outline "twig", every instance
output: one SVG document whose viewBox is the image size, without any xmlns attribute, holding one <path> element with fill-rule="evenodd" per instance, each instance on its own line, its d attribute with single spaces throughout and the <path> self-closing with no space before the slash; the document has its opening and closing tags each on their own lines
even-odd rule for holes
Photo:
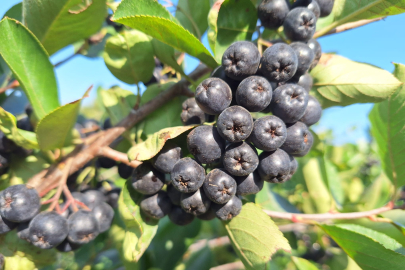
<svg viewBox="0 0 405 270">
<path fill-rule="evenodd" d="M 2 88 L 0 88 L 0 94 L 4 93 L 7 90 L 15 88 L 21 85 L 20 84 L 17 80 L 15 80 L 13 81 L 8 85 Z"/>
<path fill-rule="evenodd" d="M 339 26 L 334 26 L 338 24 L 337 23 L 333 23 L 327 27 L 315 33 L 314 38 L 319 38 L 317 37 L 325 36 L 337 33 L 340 33 L 349 30 L 366 25 L 375 22 L 385 19 L 387 17 L 380 17 L 378 18 L 367 20 L 361 20 L 354 22 L 347 23 Z"/>
<path fill-rule="evenodd" d="M 237 270 L 246 269 L 241 261 L 238 261 L 236 262 L 225 264 L 210 268 L 210 270 Z"/>
<path fill-rule="evenodd" d="M 111 144 L 113 141 L 133 126 L 142 120 L 151 113 L 175 97 L 182 95 L 191 97 L 195 95 L 187 87 L 191 84 L 187 81 L 182 79 L 182 80 L 167 89 L 148 102 L 143 105 L 137 110 L 132 110 L 128 116 L 115 126 L 103 132 L 102 136 L 95 134 L 90 136 L 100 136 L 89 145 L 80 145 L 71 153 L 66 158 L 72 158 L 73 162 L 69 174 L 70 175 L 74 173 L 99 154 L 100 149 Z M 57 165 L 54 165 L 49 168 L 33 176 L 28 182 L 28 184 L 34 187 L 40 194 L 44 190 L 54 185 L 61 176 L 62 172 Z M 204 65 L 200 65 L 188 76 L 194 80 L 196 80 L 212 70 Z"/>
<path fill-rule="evenodd" d="M 137 168 L 142 162 L 134 160 L 135 161 L 129 161 L 126 153 L 123 153 L 115 150 L 107 146 L 100 149 L 99 154 L 101 156 L 107 157 L 114 160 L 125 164 L 134 168 Z"/>
<path fill-rule="evenodd" d="M 380 208 L 362 212 L 342 213 L 333 213 L 311 214 L 304 214 L 290 213 L 262 210 L 272 218 L 277 218 L 290 220 L 294 222 L 317 221 L 321 221 L 337 219 L 345 220 L 352 219 L 366 218 L 386 212 L 395 209 L 393 202 L 391 202 L 386 205 Z M 401 209 L 404 207 L 398 207 Z"/>
<path fill-rule="evenodd" d="M 51 211 L 55 208 L 62 193 L 64 185 L 65 187 L 68 176 L 69 171 L 72 163 L 72 159 L 67 159 L 67 160 L 63 169 L 63 173 L 58 185 L 58 188 L 56 193 L 51 200 L 52 200 L 52 204 L 50 206 L 48 210 Z"/>
</svg>

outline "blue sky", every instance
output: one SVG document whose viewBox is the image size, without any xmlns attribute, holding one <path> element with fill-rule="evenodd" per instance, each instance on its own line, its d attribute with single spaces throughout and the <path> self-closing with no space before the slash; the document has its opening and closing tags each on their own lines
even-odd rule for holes
<svg viewBox="0 0 405 270">
<path fill-rule="evenodd" d="M 335 52 L 354 61 L 366 62 L 392 72 L 393 68 L 392 62 L 405 63 L 405 55 L 404 51 L 405 37 L 403 27 L 405 23 L 405 14 L 400 14 L 366 26 L 342 33 L 318 39 L 324 52 Z M 60 99 L 63 104 L 80 98 L 90 85 L 108 87 L 118 85 L 127 90 L 136 91 L 136 86 L 125 84 L 114 77 L 105 66 L 103 59 L 92 59 L 81 56 L 76 57 L 55 69 L 60 91 Z M 340 144 L 368 138 L 367 132 L 369 125 L 368 114 L 373 104 L 359 104 L 342 108 L 336 107 L 325 110 L 320 122 L 314 129 L 318 131 L 328 129 L 333 130 L 335 144 Z M 74 53 L 71 46 L 62 50 L 51 57 L 51 62 L 56 63 L 64 59 Z M 0 18 L 11 7 L 21 0 L 7 0 L 0 3 Z M 198 64 L 198 60 L 186 57 L 186 73 L 191 71 Z M 87 102 L 91 101 L 95 96 L 94 90 Z M 203 43 L 208 47 L 206 39 Z"/>
</svg>

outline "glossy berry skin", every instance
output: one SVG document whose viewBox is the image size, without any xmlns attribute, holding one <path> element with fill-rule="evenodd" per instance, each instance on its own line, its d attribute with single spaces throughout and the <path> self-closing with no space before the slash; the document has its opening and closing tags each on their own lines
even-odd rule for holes
<svg viewBox="0 0 405 270">
<path fill-rule="evenodd" d="M 298 66 L 298 59 L 296 54 L 292 48 L 288 44 L 278 43 L 270 47 L 265 50 L 262 57 L 261 62 L 261 66 L 260 71 L 262 75 L 266 77 L 269 81 L 276 82 L 284 82 L 290 80 L 295 74 L 297 70 Z"/>
<path fill-rule="evenodd" d="M 273 99 L 271 105 L 272 111 L 274 115 L 278 117 L 286 123 L 293 123 L 299 120 L 303 116 L 308 103 L 308 99 L 309 93 L 303 88 L 295 84 L 286 84 L 278 87 L 273 93 Z"/>
<path fill-rule="evenodd" d="M 0 234 L 3 234 L 8 232 L 14 229 L 18 224 L 7 220 L 0 215 Z"/>
<path fill-rule="evenodd" d="M 66 219 L 57 213 L 52 211 L 42 212 L 33 218 L 29 225 L 29 238 L 31 243 L 36 246 L 42 249 L 49 249 L 55 247 L 61 243 L 67 237 L 68 233 L 68 223 Z"/>
<path fill-rule="evenodd" d="M 104 202 L 103 202 L 98 205 L 92 210 L 94 216 L 97 220 L 99 224 L 99 232 L 101 233 L 107 231 L 111 226 L 114 216 L 114 211 L 112 207 L 108 204 Z"/>
<path fill-rule="evenodd" d="M 172 206 L 172 204 L 166 192 L 162 191 L 160 191 L 154 195 L 146 196 L 141 200 L 140 207 L 145 214 L 150 217 L 156 219 L 160 219 L 167 215 L 171 210 Z"/>
<path fill-rule="evenodd" d="M 313 80 L 312 76 L 308 73 L 303 74 L 305 75 L 300 76 L 298 80 L 294 80 L 294 77 L 291 81 L 291 83 L 295 83 L 300 86 L 302 87 L 309 93 L 313 85 Z"/>
<path fill-rule="evenodd" d="M 232 79 L 225 74 L 225 70 L 223 66 L 219 66 L 212 72 L 211 77 L 213 77 L 221 79 L 226 82 L 231 89 L 232 93 L 234 94 L 236 91 L 240 82 L 240 81 Z"/>
<path fill-rule="evenodd" d="M 224 53 L 222 57 L 222 66 L 224 67 L 225 73 L 230 78 L 235 80 L 240 81 L 244 79 L 249 76 L 253 75 L 257 72 L 260 62 L 260 53 L 256 45 L 249 41 L 237 41 L 230 45 Z"/>
<path fill-rule="evenodd" d="M 240 106 L 231 106 L 223 111 L 219 116 L 217 122 L 217 130 L 220 136 L 226 140 L 230 142 L 239 142 L 244 140 L 248 138 L 252 131 L 253 127 L 253 119 L 250 113 L 244 108 Z"/>
<path fill-rule="evenodd" d="M 0 152 L 0 175 L 6 172 L 9 166 L 10 154 L 6 153 L 4 153 Z"/>
<path fill-rule="evenodd" d="M 238 104 L 246 109 L 250 112 L 258 112 L 264 109 L 270 104 L 272 96 L 272 87 L 270 83 L 266 78 L 259 76 L 251 76 L 243 80 L 241 83 L 240 83 L 236 92 L 236 100 Z"/>
<path fill-rule="evenodd" d="M 334 4 L 334 0 L 317 0 L 318 4 L 320 8 L 321 13 L 320 17 L 325 17 L 329 15 L 332 12 Z"/>
<path fill-rule="evenodd" d="M 165 174 L 155 169 L 150 163 L 146 162 L 147 163 L 143 163 L 136 168 L 131 178 L 132 187 L 137 191 L 142 194 L 147 195 L 151 195 L 156 193 L 161 190 L 165 183 Z"/>
<path fill-rule="evenodd" d="M 173 205 L 175 205 L 180 206 L 181 200 L 181 196 L 183 193 L 177 190 L 172 184 L 168 184 L 167 189 L 167 193 Z"/>
<path fill-rule="evenodd" d="M 225 221 L 230 220 L 234 217 L 240 214 L 240 213 L 242 209 L 242 203 L 241 199 L 237 196 L 232 197 L 227 203 L 223 204 L 213 204 L 212 207 L 215 212 L 216 216 L 221 220 Z"/>
<path fill-rule="evenodd" d="M 307 8 L 315 14 L 316 18 L 319 18 L 320 16 L 320 8 L 317 2 L 317 0 L 298 0 L 292 5 L 292 9 L 299 7 L 305 7 Z"/>
<path fill-rule="evenodd" d="M 305 42 L 311 39 L 315 33 L 316 27 L 316 23 L 317 19 L 314 13 L 308 9 L 303 7 L 299 7 L 290 11 L 287 15 L 283 25 L 284 27 L 284 32 L 288 39 L 295 41 L 300 41 Z"/>
<path fill-rule="evenodd" d="M 205 122 L 205 114 L 201 109 L 196 102 L 195 98 L 189 98 L 182 103 L 182 107 L 181 120 L 183 124 L 184 125 L 188 125 L 201 124 Z"/>
<path fill-rule="evenodd" d="M 56 249 L 61 252 L 68 252 L 76 250 L 81 247 L 81 245 L 72 243 L 66 239 L 63 242 L 57 246 Z"/>
<path fill-rule="evenodd" d="M 235 177 L 235 179 L 237 183 L 237 190 L 236 195 L 243 196 L 252 194 L 256 194 L 262 190 L 264 183 L 259 174 L 257 171 L 254 172 L 246 176 L 239 177 Z"/>
<path fill-rule="evenodd" d="M 17 235 L 19 238 L 28 242 L 30 242 L 30 238 L 29 223 L 31 222 L 24 222 L 22 223 L 18 223 L 17 229 Z"/>
<path fill-rule="evenodd" d="M 294 50 L 297 55 L 298 59 L 298 67 L 295 75 L 293 76 L 299 77 L 307 72 L 312 64 L 315 56 L 313 50 L 306 44 L 302 42 L 294 42 L 289 45 L 294 49 Z"/>
<path fill-rule="evenodd" d="M 188 157 L 187 157 L 178 161 L 173 168 L 171 175 L 172 185 L 179 191 L 183 193 L 191 193 L 197 191 L 202 185 L 205 179 L 205 171 L 203 167 L 194 160 Z"/>
<path fill-rule="evenodd" d="M 190 214 L 192 214 L 196 216 L 206 213 L 210 207 L 211 203 L 211 202 L 205 194 L 204 189 L 200 189 L 193 193 L 183 193 L 181 196 L 181 206 L 184 211 Z"/>
<path fill-rule="evenodd" d="M 128 179 L 132 174 L 134 170 L 134 168 L 125 164 L 126 163 L 120 163 L 118 166 L 118 173 L 120 177 L 124 179 Z"/>
<path fill-rule="evenodd" d="M 181 207 L 177 206 L 173 206 L 172 211 L 168 214 L 170 221 L 179 226 L 184 226 L 189 224 L 194 220 L 195 216 L 184 211 Z"/>
<path fill-rule="evenodd" d="M 196 158 L 197 161 L 203 164 L 207 164 L 216 163 L 220 162 L 220 161 L 225 149 L 225 141 L 220 135 L 216 127 L 209 126 L 199 126 L 194 129 L 188 134 L 187 139 L 187 143 L 188 149 L 192 155 Z"/>
<path fill-rule="evenodd" d="M 301 122 L 297 122 L 287 127 L 287 139 L 281 148 L 282 149 L 289 154 L 296 157 L 302 157 L 306 155 L 312 147 L 313 141 L 313 135 L 305 124 Z"/>
<path fill-rule="evenodd" d="M 83 202 L 86 206 L 92 210 L 93 209 L 98 205 L 103 202 L 106 202 L 106 198 L 104 194 L 100 191 L 95 189 L 91 189 L 83 191 Z"/>
<path fill-rule="evenodd" d="M 13 141 L 7 138 L 5 134 L 1 131 L 0 132 L 0 153 L 4 154 L 6 153 L 10 153 L 16 150 L 18 147 Z"/>
<path fill-rule="evenodd" d="M 114 188 L 106 193 L 106 195 L 107 203 L 114 208 L 117 208 L 118 206 L 118 201 L 121 191 L 121 189 L 119 188 Z"/>
<path fill-rule="evenodd" d="M 168 142 L 167 142 L 162 149 L 152 160 L 152 165 L 159 171 L 163 173 L 171 173 L 172 170 L 176 162 L 182 158 L 182 152 L 180 147 L 172 143 Z"/>
<path fill-rule="evenodd" d="M 117 165 L 117 162 L 115 160 L 105 157 L 101 157 L 96 161 L 98 161 L 98 165 L 102 168 L 109 169 Z"/>
<path fill-rule="evenodd" d="M 17 128 L 27 131 L 32 131 L 30 132 L 34 131 L 33 126 L 31 124 L 29 117 L 27 117 L 29 116 L 25 117 L 17 121 Z"/>
<path fill-rule="evenodd" d="M 322 55 L 322 50 L 321 46 L 317 40 L 315 39 L 310 39 L 307 43 L 308 46 L 313 50 L 314 54 L 314 59 L 310 67 L 310 71 L 311 70 L 318 64 L 320 59 Z"/>
<path fill-rule="evenodd" d="M 275 29 L 283 25 L 284 20 L 290 9 L 289 5 L 288 0 L 263 0 L 258 7 L 258 16 L 260 20 L 262 25 L 266 28 Z"/>
<path fill-rule="evenodd" d="M 217 217 L 216 216 L 215 212 L 212 207 L 213 206 L 211 206 L 206 213 L 202 214 L 197 216 L 197 218 L 201 220 L 208 221 L 212 220 Z M 211 205 L 213 205 L 212 203 Z"/>
<path fill-rule="evenodd" d="M 79 245 L 88 243 L 93 240 L 98 236 L 99 232 L 99 224 L 97 220 L 94 216 L 92 212 L 83 210 L 79 210 L 71 215 L 68 220 L 69 233 L 67 238 L 70 242 L 75 244 L 79 244 Z"/>
<path fill-rule="evenodd" d="M 11 186 L 0 192 L 0 213 L 2 217 L 10 221 L 15 222 L 24 222 L 30 220 L 39 213 L 40 207 L 40 197 L 35 189 L 25 185 L 22 184 L 18 185 Z"/>
<path fill-rule="evenodd" d="M 207 114 L 212 115 L 218 115 L 231 104 L 232 98 L 232 92 L 230 88 L 226 82 L 218 78 L 208 78 L 202 82 L 197 86 L 195 94 L 195 98 L 196 102 L 201 109 L 203 111 Z"/>
<path fill-rule="evenodd" d="M 215 169 L 206 175 L 206 179 L 203 186 L 205 193 L 209 199 L 215 203 L 219 204 L 223 204 L 229 201 L 235 194 L 237 189 L 236 182 L 232 176 L 227 173 L 224 169 Z"/>
<path fill-rule="evenodd" d="M 308 127 L 312 125 L 313 125 L 319 121 L 322 115 L 322 108 L 319 102 L 315 97 L 311 96 L 309 96 L 308 104 L 304 114 L 300 121 L 307 125 Z"/>
<path fill-rule="evenodd" d="M 256 149 L 249 144 L 245 142 L 234 143 L 229 145 L 226 150 L 224 155 L 223 162 L 224 167 L 227 171 L 229 173 L 234 176 L 244 176 L 248 175 L 253 172 L 257 168 L 259 161 L 258 155 Z"/>
<path fill-rule="evenodd" d="M 290 160 L 290 172 L 288 178 L 289 179 L 293 178 L 292 177 L 296 172 L 298 168 L 298 163 L 296 159 L 292 156 L 291 155 L 289 156 Z"/>
<path fill-rule="evenodd" d="M 268 152 L 264 152 L 259 156 L 260 162 L 258 168 L 259 175 L 261 176 L 262 180 L 272 183 L 283 183 L 289 179 L 290 169 L 290 159 L 288 154 L 284 151 L 280 149 L 275 150 L 277 151 Z"/>
<path fill-rule="evenodd" d="M 275 116 L 265 116 L 258 119 L 254 122 L 254 127 L 251 135 L 248 140 L 253 143 L 256 148 L 266 151 L 273 151 L 280 147 L 285 141 L 287 136 L 287 130 L 285 125 L 283 121 L 279 118 Z"/>
</svg>

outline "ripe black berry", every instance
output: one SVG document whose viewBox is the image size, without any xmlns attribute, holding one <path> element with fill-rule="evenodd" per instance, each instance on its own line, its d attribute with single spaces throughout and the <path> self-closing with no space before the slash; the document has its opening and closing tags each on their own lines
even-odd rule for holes
<svg viewBox="0 0 405 270">
<path fill-rule="evenodd" d="M 262 26 L 269 28 L 277 28 L 283 25 L 284 20 L 290 9 L 288 0 L 263 0 L 258 7 L 258 16 L 261 22 Z"/>
<path fill-rule="evenodd" d="M 195 95 L 195 99 L 199 107 L 207 114 L 213 115 L 217 115 L 221 113 L 225 109 L 229 106 L 232 100 L 232 92 L 230 88 L 226 82 L 218 78 L 208 78 L 199 84 L 196 89 Z"/>
<path fill-rule="evenodd" d="M 223 164 L 225 169 L 231 174 L 235 176 L 245 176 L 253 172 L 257 168 L 259 161 L 258 155 L 256 149 L 249 144 L 245 142 L 237 142 L 239 143 L 234 143 L 228 146 L 225 153 L 223 160 Z"/>
<path fill-rule="evenodd" d="M 0 175 L 6 172 L 9 166 L 10 154 L 6 153 L 4 153 L 0 152 Z"/>
<path fill-rule="evenodd" d="M 238 104 L 246 109 L 251 112 L 258 112 L 264 109 L 270 104 L 272 96 L 272 88 L 270 82 L 266 78 L 259 76 L 250 76 L 242 81 L 239 85 L 236 94 L 236 100 Z"/>
<path fill-rule="evenodd" d="M 102 168 L 109 169 L 117 165 L 117 162 L 115 160 L 105 157 L 101 157 L 96 161 L 98 161 L 98 165 Z"/>
<path fill-rule="evenodd" d="M 235 177 L 235 179 L 237 183 L 237 190 L 236 195 L 243 196 L 252 194 L 256 194 L 262 190 L 264 183 L 259 174 L 257 171 L 254 172 L 246 176 L 239 177 Z"/>
<path fill-rule="evenodd" d="M 93 209 L 98 205 L 103 202 L 106 202 L 106 200 L 105 196 L 101 191 L 93 189 L 88 189 L 90 190 L 87 190 L 82 193 L 84 197 L 83 198 L 84 201 L 83 202 L 88 208 Z"/>
<path fill-rule="evenodd" d="M 180 206 L 181 200 L 181 194 L 184 194 L 179 191 L 170 183 L 167 187 L 167 193 L 173 205 L 177 205 Z"/>
<path fill-rule="evenodd" d="M 236 182 L 233 177 L 228 174 L 224 169 L 215 169 L 211 171 L 211 172 L 207 174 L 206 179 L 203 186 L 205 193 L 210 200 L 218 204 L 223 204 L 229 201 L 235 195 L 237 187 Z"/>
<path fill-rule="evenodd" d="M 169 219 L 175 224 L 180 226 L 184 226 L 189 224 L 193 221 L 195 216 L 184 211 L 181 207 L 177 206 L 173 206 L 171 211 L 168 216 L 169 216 Z"/>
<path fill-rule="evenodd" d="M 121 178 L 125 179 L 129 178 L 132 174 L 134 170 L 134 168 L 125 164 L 126 163 L 120 163 L 118 166 L 118 173 Z"/>
<path fill-rule="evenodd" d="M 13 141 L 7 138 L 5 134 L 1 131 L 0 132 L 0 152 L 4 154 L 5 153 L 10 153 L 16 150 L 18 147 Z"/>
<path fill-rule="evenodd" d="M 248 140 L 253 143 L 256 148 L 266 151 L 273 151 L 280 147 L 285 141 L 287 136 L 287 132 L 286 127 L 283 121 L 279 118 L 275 116 L 265 116 L 258 119 L 254 122 L 254 127 L 251 135 Z"/>
<path fill-rule="evenodd" d="M 79 210 L 71 215 L 68 220 L 69 233 L 67 239 L 71 242 L 75 244 L 85 244 L 95 239 L 99 233 L 99 225 L 97 220 L 94 216 L 92 212 L 83 210 Z"/>
<path fill-rule="evenodd" d="M 320 8 L 321 13 L 320 17 L 325 17 L 329 15 L 332 12 L 334 4 L 334 0 L 317 0 L 318 4 Z"/>
<path fill-rule="evenodd" d="M 287 82 L 290 83 L 290 82 L 294 84 L 295 83 L 300 86 L 304 88 L 307 92 L 311 92 L 310 91 L 313 85 L 313 80 L 312 76 L 308 73 L 303 74 L 305 75 L 300 76 L 298 80 L 295 78 L 294 77 L 291 81 Z"/>
<path fill-rule="evenodd" d="M 205 164 L 218 163 L 220 161 L 225 149 L 225 142 L 223 138 L 219 134 L 217 128 L 210 126 L 199 126 L 194 129 L 188 134 L 187 139 L 187 145 L 190 152 L 196 159 L 199 163 Z"/>
<path fill-rule="evenodd" d="M 154 195 L 146 196 L 141 200 L 140 206 L 141 210 L 148 216 L 155 219 L 160 219 L 167 215 L 170 211 L 172 207 L 172 204 L 166 192 L 162 191 L 160 191 Z"/>
<path fill-rule="evenodd" d="M 294 50 L 297 55 L 298 59 L 298 67 L 295 75 L 294 76 L 298 78 L 299 77 L 307 72 L 313 62 L 315 56 L 313 50 L 306 44 L 302 42 L 294 42 L 289 45 L 294 49 Z"/>
<path fill-rule="evenodd" d="M 18 120 L 17 123 L 17 128 L 27 131 L 32 131 L 30 132 L 34 131 L 33 126 L 32 126 L 29 118 L 28 116 Z"/>
<path fill-rule="evenodd" d="M 112 207 L 103 201 L 102 203 L 98 204 L 92 211 L 99 224 L 99 232 L 101 233 L 106 231 L 110 228 L 112 221 L 114 217 L 114 211 Z"/>
<path fill-rule="evenodd" d="M 291 155 L 289 156 L 290 160 L 290 172 L 288 178 L 288 180 L 292 178 L 293 174 L 294 175 L 298 168 L 298 163 L 296 159 L 292 156 Z"/>
<path fill-rule="evenodd" d="M 30 223 L 29 228 L 30 242 L 34 245 L 42 249 L 49 249 L 57 246 L 67 237 L 68 233 L 68 223 L 66 219 L 60 215 L 52 211 L 47 212 L 43 212 L 34 217 Z"/>
<path fill-rule="evenodd" d="M 66 239 L 56 247 L 57 250 L 61 252 L 68 252 L 76 250 L 82 246 L 78 244 L 75 244 L 71 242 L 67 239 Z"/>
<path fill-rule="evenodd" d="M 212 205 L 213 209 L 215 212 L 217 217 L 221 220 L 226 221 L 231 219 L 236 216 L 241 212 L 242 208 L 242 203 L 241 199 L 237 196 L 233 196 L 226 204 L 214 204 Z"/>
<path fill-rule="evenodd" d="M 311 70 L 318 64 L 320 59 L 322 55 L 322 49 L 319 43 L 316 39 L 310 39 L 307 43 L 308 46 L 313 50 L 314 54 L 314 59 L 310 67 L 310 71 Z"/>
<path fill-rule="evenodd" d="M 22 184 L 18 185 L 11 186 L 0 192 L 0 213 L 2 217 L 10 221 L 15 222 L 22 222 L 30 220 L 39 213 L 40 207 L 40 197 L 35 189 Z"/>
<path fill-rule="evenodd" d="M 161 190 L 165 182 L 165 174 L 157 170 L 149 163 L 143 163 L 137 167 L 134 172 L 131 178 L 132 187 L 141 194 L 148 195 L 154 194 Z"/>
<path fill-rule="evenodd" d="M 268 152 L 264 152 L 259 156 L 260 162 L 258 167 L 258 171 L 260 175 L 263 180 L 272 183 L 282 183 L 288 180 L 290 172 L 290 159 L 288 154 L 284 151 L 280 149 L 275 150 L 277 151 Z"/>
<path fill-rule="evenodd" d="M 172 170 L 176 162 L 182 158 L 182 152 L 180 147 L 172 143 L 168 142 L 164 145 L 164 146 L 162 150 L 152 159 L 152 165 L 158 170 L 163 173 L 171 173 Z"/>
<path fill-rule="evenodd" d="M 206 213 L 202 214 L 197 216 L 198 219 L 208 221 L 213 220 L 216 216 L 215 212 L 212 207 L 213 204 L 211 204 L 211 206 Z"/>
<path fill-rule="evenodd" d="M 297 70 L 298 64 L 298 59 L 296 54 L 292 48 L 288 44 L 278 43 L 270 47 L 265 50 L 262 57 L 261 62 L 260 72 L 269 80 L 275 82 L 284 82 L 290 80 L 295 74 Z"/>
<path fill-rule="evenodd" d="M 235 93 L 240 82 L 240 81 L 229 78 L 231 77 L 226 76 L 224 67 L 223 66 L 219 66 L 212 72 L 211 77 L 219 78 L 226 82 L 231 89 L 233 95 Z"/>
<path fill-rule="evenodd" d="M 189 193 L 197 191 L 203 184 L 205 179 L 205 169 L 194 160 L 188 157 L 179 160 L 175 165 L 172 170 L 171 175 L 172 185 L 179 191 L 183 193 Z"/>
<path fill-rule="evenodd" d="M 307 8 L 298 7 L 290 11 L 287 15 L 283 25 L 284 27 L 284 32 L 288 39 L 295 41 L 301 41 L 305 42 L 312 38 L 315 32 L 317 19 L 314 13 Z"/>
<path fill-rule="evenodd" d="M 309 95 L 308 104 L 303 117 L 299 120 L 308 126 L 310 126 L 316 123 L 320 120 L 322 113 L 322 108 L 319 102 L 315 97 Z"/>
<path fill-rule="evenodd" d="M 278 87 L 273 93 L 273 99 L 271 105 L 272 110 L 273 114 L 281 119 L 286 123 L 293 123 L 299 120 L 303 115 L 307 106 L 308 102 L 308 93 L 302 87 L 295 84 L 286 84 Z"/>
<path fill-rule="evenodd" d="M 230 142 L 239 142 L 244 140 L 248 138 L 252 131 L 253 125 L 253 119 L 250 113 L 245 108 L 238 106 L 231 106 L 223 111 L 218 117 L 217 126 L 217 130 L 221 137 Z"/>
<path fill-rule="evenodd" d="M 24 241 L 30 242 L 30 235 L 29 226 L 30 222 L 21 222 L 23 223 L 19 223 L 17 227 L 17 236 L 21 239 L 26 240 Z"/>
<path fill-rule="evenodd" d="M 102 129 L 105 130 L 109 129 L 113 126 L 110 118 L 109 117 L 105 119 L 103 124 Z"/>
<path fill-rule="evenodd" d="M 222 56 L 222 65 L 225 70 L 225 74 L 232 79 L 240 81 L 244 79 L 249 76 L 253 75 L 257 72 L 260 62 L 260 54 L 258 49 L 256 45 L 251 42 L 247 41 L 237 41 L 229 46 Z"/>
<path fill-rule="evenodd" d="M 198 189 L 196 192 L 192 193 L 183 193 L 181 196 L 181 206 L 184 211 L 190 214 L 192 214 L 196 216 L 199 215 L 206 213 L 210 207 L 211 203 L 211 202 L 205 194 L 205 193 L 202 189 Z"/>
<path fill-rule="evenodd" d="M 118 205 L 117 205 L 121 190 L 120 188 L 114 188 L 106 193 L 106 195 L 107 203 L 113 207 L 113 208 L 117 208 Z"/>
<path fill-rule="evenodd" d="M 0 234 L 3 234 L 8 232 L 14 229 L 17 225 L 18 224 L 7 220 L 0 215 Z"/>
<path fill-rule="evenodd" d="M 320 8 L 316 0 L 298 0 L 292 5 L 292 9 L 299 7 L 305 7 L 312 11 L 315 15 L 317 19 L 318 18 L 320 17 Z"/>
<path fill-rule="evenodd" d="M 184 125 L 188 125 L 201 124 L 205 122 L 205 114 L 201 109 L 196 102 L 195 98 L 189 98 L 182 103 L 182 107 L 181 120 L 183 124 Z"/>
<path fill-rule="evenodd" d="M 286 141 L 281 148 L 282 149 L 289 154 L 293 156 L 300 157 L 304 156 L 308 153 L 312 146 L 313 142 L 313 135 L 305 124 L 301 122 L 297 122 L 287 127 L 287 137 Z"/>
</svg>

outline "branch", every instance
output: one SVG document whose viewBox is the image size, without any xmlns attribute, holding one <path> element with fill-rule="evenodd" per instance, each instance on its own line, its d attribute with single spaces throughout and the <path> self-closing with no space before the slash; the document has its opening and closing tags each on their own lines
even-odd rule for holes
<svg viewBox="0 0 405 270">
<path fill-rule="evenodd" d="M 175 97 L 182 95 L 188 96 L 190 97 L 194 95 L 187 87 L 191 84 L 187 81 L 183 79 L 166 90 L 165 90 L 153 99 L 146 103 L 137 110 L 132 110 L 128 116 L 115 126 L 99 134 L 91 135 L 97 137 L 90 145 L 80 145 L 71 153 L 64 158 L 66 159 L 72 157 L 73 159 L 72 165 L 68 175 L 70 175 L 77 171 L 94 158 L 99 155 L 100 149 L 109 145 L 127 130 L 142 120 L 151 113 L 165 104 Z M 50 186 L 54 186 L 57 180 L 61 177 L 62 173 L 57 164 L 54 164 L 48 169 L 41 172 L 29 179 L 28 184 L 36 188 L 39 193 L 43 193 L 43 190 L 49 189 Z M 188 76 L 195 80 L 196 80 L 209 72 L 211 70 L 204 65 L 200 65 Z M 92 141 L 91 136 L 88 141 Z"/>
<path fill-rule="evenodd" d="M 378 21 L 385 19 L 387 17 L 379 17 L 379 18 L 367 20 L 361 20 L 354 22 L 347 23 L 333 28 L 334 23 L 329 26 L 315 33 L 314 38 L 319 38 L 317 37 L 325 36 L 337 33 L 340 33 L 349 30 L 359 27 Z"/>
<path fill-rule="evenodd" d="M 4 87 L 0 88 L 0 94 L 4 93 L 6 90 L 18 87 L 19 86 L 20 86 L 19 82 L 16 80 L 13 81 L 8 85 Z"/>
<path fill-rule="evenodd" d="M 386 205 L 380 208 L 362 212 L 342 213 L 333 213 L 311 214 L 302 214 L 279 212 L 266 210 L 262 210 L 272 218 L 286 219 L 294 222 L 317 221 L 321 221 L 337 219 L 353 219 L 366 218 L 386 212 L 395 209 L 393 202 L 391 202 Z M 399 207 L 400 210 L 404 207 Z"/>
<path fill-rule="evenodd" d="M 129 161 L 126 153 L 123 153 L 115 150 L 107 146 L 102 148 L 101 148 L 98 155 L 101 156 L 107 157 L 114 160 L 125 164 L 134 168 L 137 168 L 142 162 L 134 160 L 133 161 Z"/>
</svg>

